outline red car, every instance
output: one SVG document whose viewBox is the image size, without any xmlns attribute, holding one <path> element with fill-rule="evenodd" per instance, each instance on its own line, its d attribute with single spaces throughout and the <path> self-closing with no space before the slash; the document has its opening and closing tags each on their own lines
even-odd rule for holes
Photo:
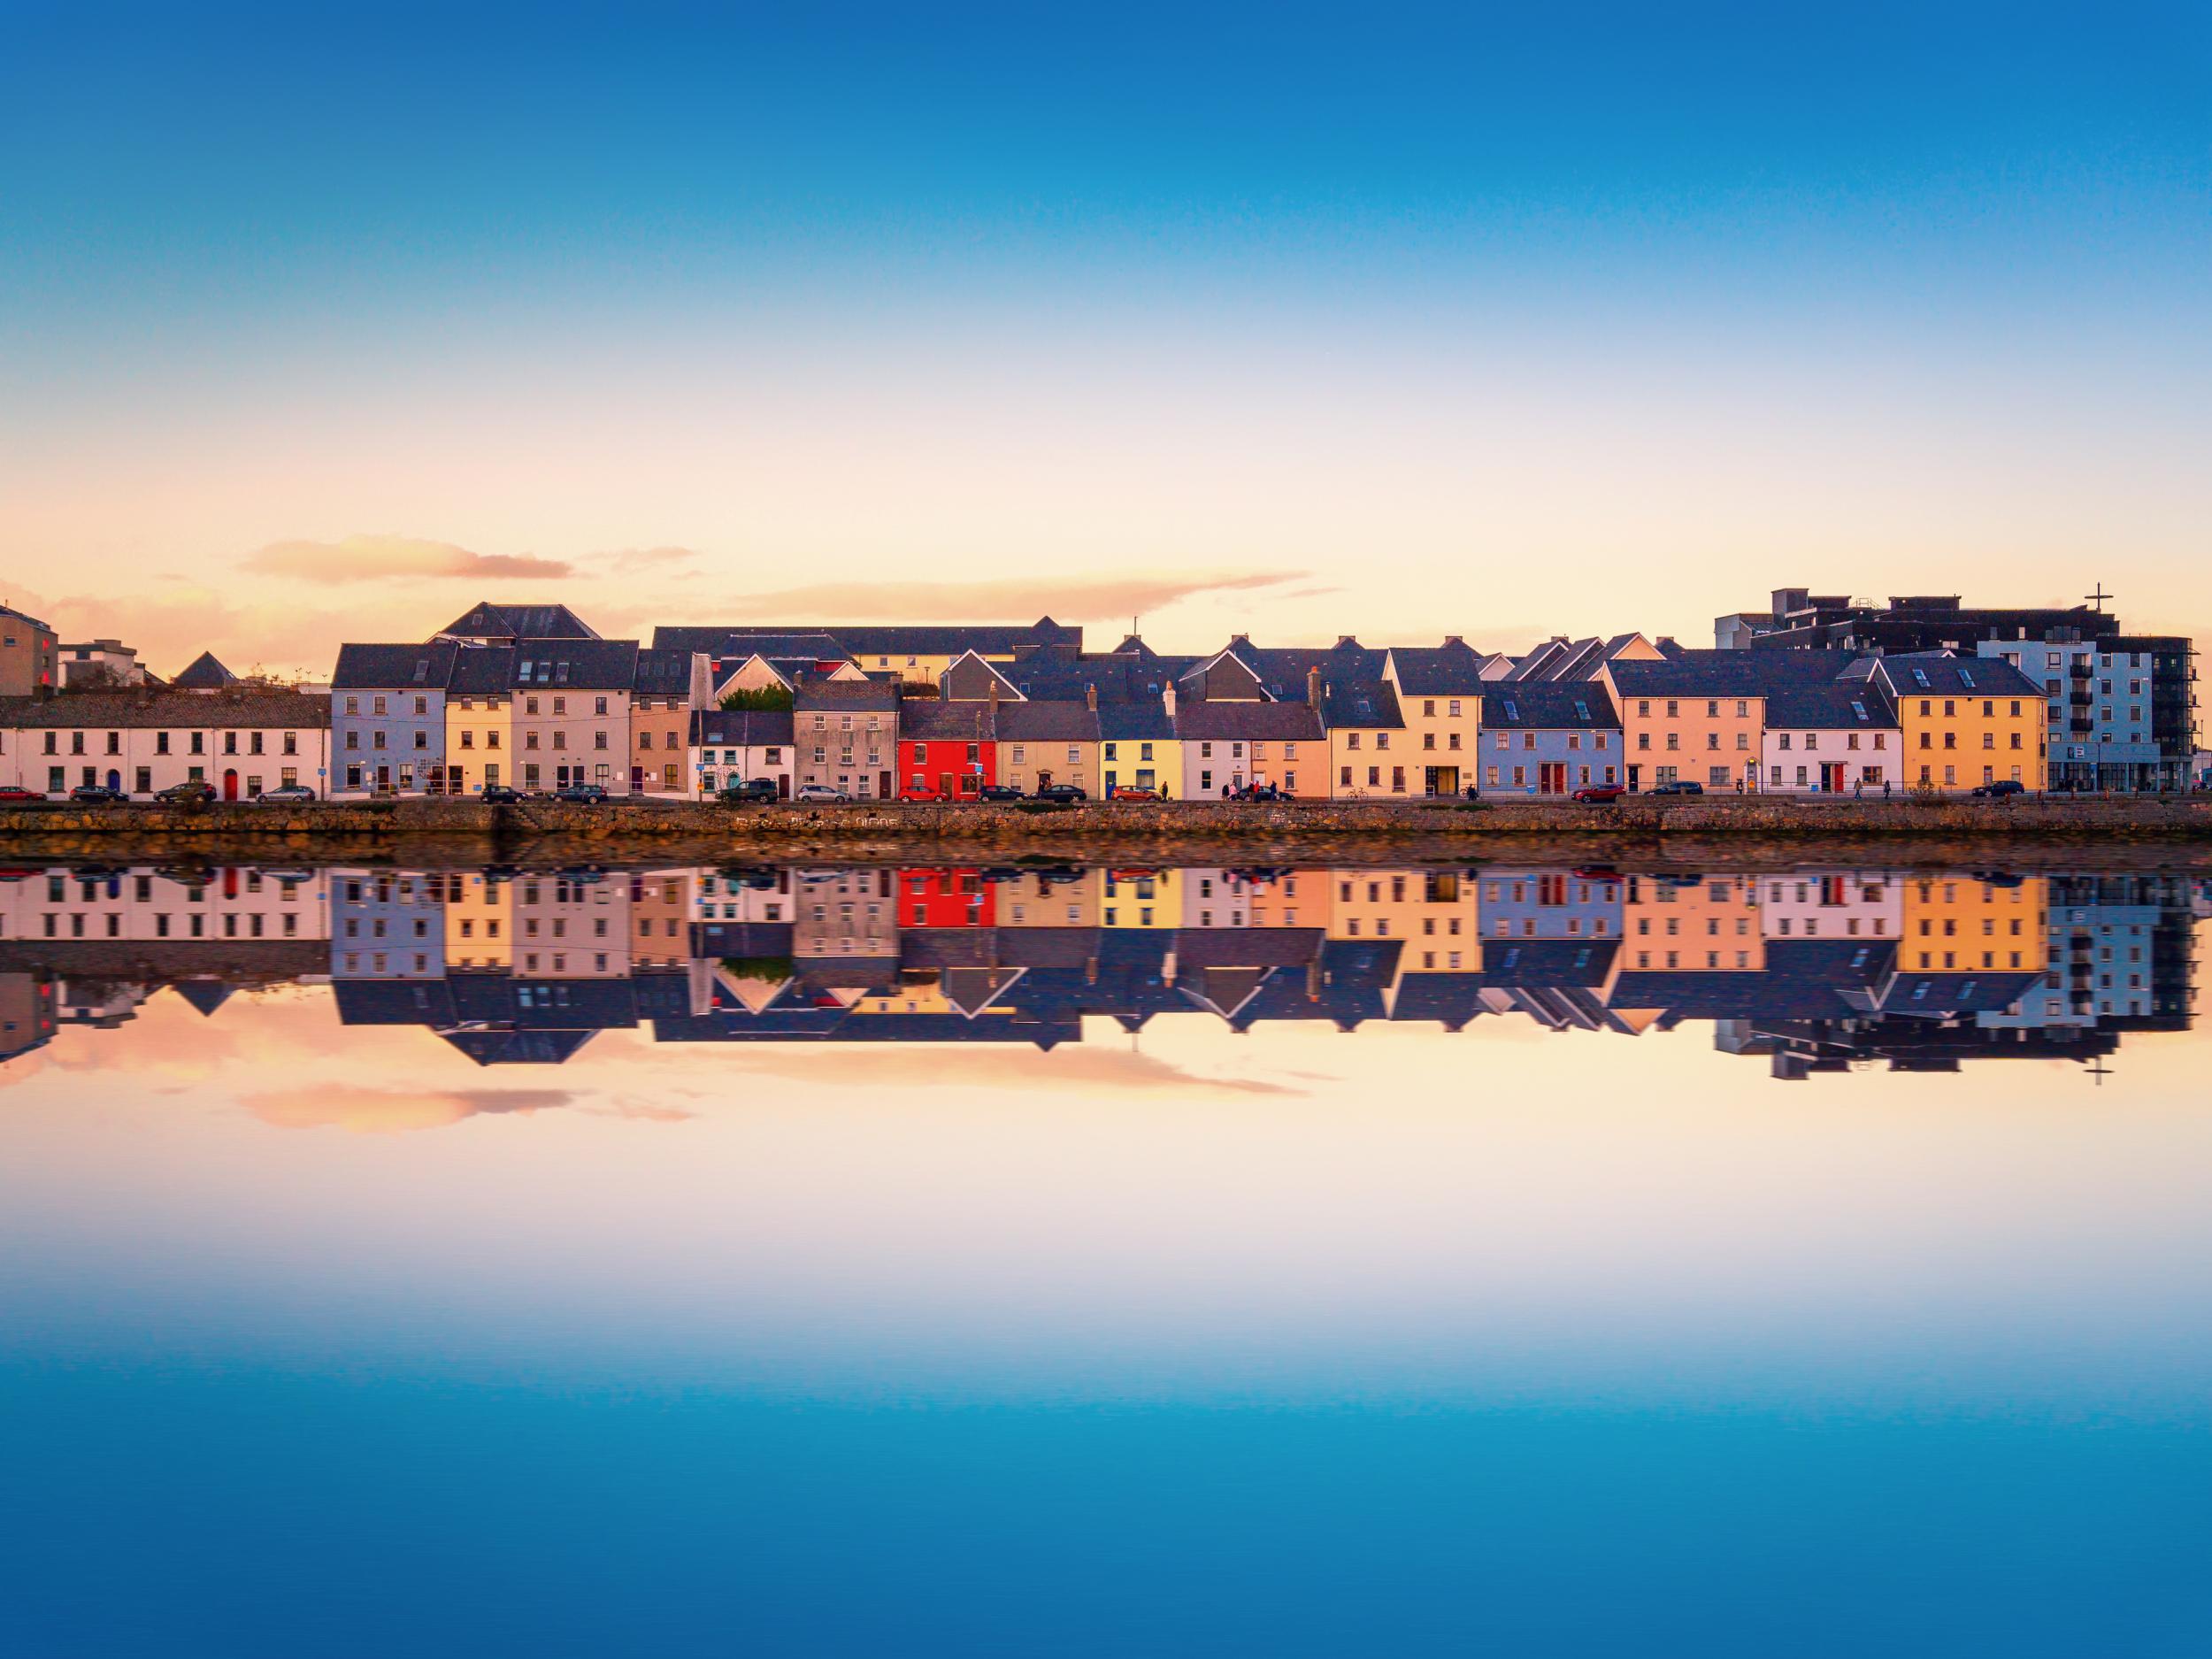
<svg viewBox="0 0 2212 1659">
<path fill-rule="evenodd" d="M 46 799 L 45 795 L 38 792 L 18 787 L 0 787 L 0 803 L 41 803 Z"/>
<path fill-rule="evenodd" d="M 1133 786 L 1116 786 L 1111 794 L 1111 798 L 1118 801 L 1156 802 L 1163 798 L 1159 790 L 1154 787 Z"/>
<path fill-rule="evenodd" d="M 1625 793 L 1624 786 L 1617 784 L 1584 786 L 1573 791 L 1571 799 L 1577 803 L 1607 803 L 1619 801 Z"/>
<path fill-rule="evenodd" d="M 900 802 L 916 803 L 937 803 L 945 802 L 949 797 L 933 787 L 923 787 L 902 789 L 897 797 Z"/>
</svg>

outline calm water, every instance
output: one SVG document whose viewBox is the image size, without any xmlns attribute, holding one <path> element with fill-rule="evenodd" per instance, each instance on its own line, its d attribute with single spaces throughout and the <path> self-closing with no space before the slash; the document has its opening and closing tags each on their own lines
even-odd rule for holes
<svg viewBox="0 0 2212 1659">
<path fill-rule="evenodd" d="M 2212 1045 L 2191 1028 L 2207 887 L 2191 876 L 1817 869 L 1779 875 L 1557 870 L 446 870 L 106 867 L 0 872 L 0 1604 L 11 1654 L 2193 1654 L 2212 1644 Z"/>
</svg>

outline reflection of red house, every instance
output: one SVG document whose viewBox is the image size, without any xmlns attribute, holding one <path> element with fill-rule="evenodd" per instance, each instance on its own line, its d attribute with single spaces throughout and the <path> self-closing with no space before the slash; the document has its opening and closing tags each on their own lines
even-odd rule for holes
<svg viewBox="0 0 2212 1659">
<path fill-rule="evenodd" d="M 917 698 L 905 701 L 901 706 L 898 749 L 897 787 L 901 792 L 929 788 L 951 798 L 973 798 L 983 785 L 997 780 L 992 715 L 987 705 Z"/>
<path fill-rule="evenodd" d="M 949 928 L 995 926 L 995 889 L 973 868 L 929 868 L 901 871 L 897 885 L 897 924 L 902 928 Z"/>
</svg>

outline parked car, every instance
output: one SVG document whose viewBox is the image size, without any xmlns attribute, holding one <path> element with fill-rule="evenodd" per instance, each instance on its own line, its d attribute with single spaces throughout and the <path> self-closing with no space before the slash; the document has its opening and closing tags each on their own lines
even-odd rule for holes
<svg viewBox="0 0 2212 1659">
<path fill-rule="evenodd" d="M 1164 798 L 1160 790 L 1154 787 L 1128 785 L 1115 787 L 1110 793 L 1110 798 L 1118 801 L 1144 802 L 1157 802 Z"/>
<path fill-rule="evenodd" d="M 169 786 L 155 793 L 155 800 L 167 803 L 206 803 L 215 802 L 217 795 L 214 787 L 203 780 L 192 780 Z"/>
<path fill-rule="evenodd" d="M 1577 803 L 1606 803 L 1619 801 L 1625 793 L 1624 786 L 1618 784 L 1601 784 L 1580 787 L 1572 792 L 1571 800 Z"/>
<path fill-rule="evenodd" d="M 1268 783 L 1251 783 L 1232 791 L 1231 798 L 1238 801 L 1272 802 L 1282 798 L 1280 790 L 1274 785 Z"/>
<path fill-rule="evenodd" d="M 900 802 L 912 803 L 937 803 L 944 802 L 950 798 L 933 787 L 925 786 L 902 789 L 897 797 Z"/>
<path fill-rule="evenodd" d="M 595 783 L 572 783 L 557 789 L 555 798 L 564 803 L 578 804 L 601 804 L 608 799 L 608 792 L 604 787 Z"/>
<path fill-rule="evenodd" d="M 1973 797 L 2002 798 L 2024 794 L 2024 786 L 2019 780 L 1998 780 L 1975 787 L 1970 793 Z"/>
<path fill-rule="evenodd" d="M 256 796 L 257 801 L 273 803 L 312 803 L 319 798 L 312 787 L 301 783 L 283 784 L 261 790 Z"/>
<path fill-rule="evenodd" d="M 718 792 L 718 798 L 722 803 L 733 805 L 758 803 L 773 803 L 780 797 L 777 784 L 773 778 L 754 778 L 727 784 Z"/>
<path fill-rule="evenodd" d="M 795 794 L 795 800 L 802 803 L 817 804 L 849 803 L 853 798 L 848 791 L 835 787 L 823 784 L 810 784 L 801 786 Z"/>
<path fill-rule="evenodd" d="M 977 799 L 987 802 L 1018 801 L 1025 798 L 1022 791 L 1016 786 L 1002 783 L 987 783 L 980 787 Z"/>
<path fill-rule="evenodd" d="M 47 797 L 40 792 L 15 786 L 0 787 L 0 803 L 17 804 L 44 802 Z"/>
<path fill-rule="evenodd" d="M 1055 783 L 1043 786 L 1035 792 L 1034 798 L 1041 801 L 1067 803 L 1086 802 L 1088 798 L 1087 792 L 1079 786 L 1065 783 Z"/>
<path fill-rule="evenodd" d="M 84 784 L 71 789 L 69 799 L 75 803 L 125 803 L 128 798 L 121 790 L 100 784 Z"/>
<path fill-rule="evenodd" d="M 1696 781 L 1685 780 L 1678 780 L 1655 785 L 1648 793 L 1654 795 L 1701 795 L 1704 792 L 1703 786 Z"/>
<path fill-rule="evenodd" d="M 499 784 L 488 784 L 482 788 L 479 799 L 485 803 L 503 804 L 518 803 L 526 798 L 520 791 L 510 786 Z"/>
</svg>

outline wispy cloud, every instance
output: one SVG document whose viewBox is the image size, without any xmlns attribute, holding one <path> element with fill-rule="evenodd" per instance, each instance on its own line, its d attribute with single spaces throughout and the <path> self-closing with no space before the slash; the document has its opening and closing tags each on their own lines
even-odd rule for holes
<svg viewBox="0 0 2212 1659">
<path fill-rule="evenodd" d="M 1031 621 L 1044 614 L 1063 621 L 1094 621 L 1148 614 L 1201 595 L 1250 591 L 1305 580 L 1310 572 L 1287 570 L 1059 579 L 1046 576 L 968 581 L 865 583 L 835 582 L 737 595 L 733 601 L 755 614 L 774 615 L 799 621 L 841 620 L 899 622 Z"/>
<path fill-rule="evenodd" d="M 703 556 L 696 549 L 675 544 L 652 547 L 614 549 L 595 555 L 587 562 L 599 566 L 611 575 L 661 571 L 673 565 L 696 564 Z"/>
<path fill-rule="evenodd" d="M 552 1088 L 460 1088 L 439 1091 L 388 1088 L 323 1081 L 310 1087 L 247 1094 L 240 1102 L 254 1115 L 274 1126 L 296 1128 L 333 1127 L 357 1133 L 392 1133 L 448 1126 L 476 1115 L 555 1110 L 570 1105 L 577 1097 L 569 1090 Z"/>
<path fill-rule="evenodd" d="M 246 556 L 240 567 L 254 573 L 326 581 L 367 581 L 391 579 L 546 579 L 568 577 L 575 572 L 571 562 L 528 554 L 483 554 L 445 541 L 386 534 L 352 535 L 335 541 L 290 540 L 269 543 Z"/>
</svg>

